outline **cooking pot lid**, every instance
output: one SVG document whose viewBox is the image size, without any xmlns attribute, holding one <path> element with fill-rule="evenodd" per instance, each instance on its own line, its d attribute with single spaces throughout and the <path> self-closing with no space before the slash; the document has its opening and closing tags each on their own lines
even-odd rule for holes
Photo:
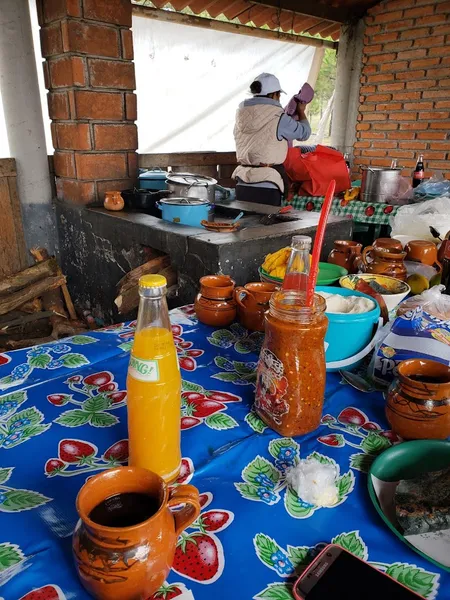
<svg viewBox="0 0 450 600">
<path fill-rule="evenodd" d="M 167 176 L 167 181 L 170 183 L 177 184 L 186 185 L 190 187 L 195 186 L 201 186 L 205 187 L 217 184 L 217 180 L 207 176 L 191 174 L 187 173 L 173 173 Z"/>
<path fill-rule="evenodd" d="M 160 200 L 160 204 L 179 205 L 193 206 L 200 205 L 209 205 L 210 203 L 208 200 L 204 199 L 185 197 L 171 197 L 173 198 L 168 198 Z"/>
</svg>

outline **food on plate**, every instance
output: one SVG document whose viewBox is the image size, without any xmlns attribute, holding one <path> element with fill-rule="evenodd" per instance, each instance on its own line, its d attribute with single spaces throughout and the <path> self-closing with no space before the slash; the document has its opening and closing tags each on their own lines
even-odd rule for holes
<svg viewBox="0 0 450 600">
<path fill-rule="evenodd" d="M 445 530 L 450 528 L 450 467 L 444 470 L 429 472 L 413 479 L 401 480 L 396 488 L 395 497 L 395 506 L 398 523 L 404 531 L 404 536 Z"/>
<path fill-rule="evenodd" d="M 375 302 L 367 298 L 360 296 L 344 296 L 321 291 L 317 293 L 326 300 L 326 313 L 358 314 L 372 311 L 376 306 Z"/>
</svg>

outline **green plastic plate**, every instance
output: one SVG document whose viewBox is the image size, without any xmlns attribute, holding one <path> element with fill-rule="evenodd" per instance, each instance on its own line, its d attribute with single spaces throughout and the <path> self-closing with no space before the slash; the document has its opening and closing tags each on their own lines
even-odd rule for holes
<svg viewBox="0 0 450 600">
<path fill-rule="evenodd" d="M 343 276 L 348 274 L 348 272 L 345 268 L 329 263 L 323 262 L 319 262 L 319 272 L 318 276 L 317 285 L 330 285 L 336 282 Z M 266 281 L 271 281 L 275 283 L 280 283 L 283 281 L 279 278 L 273 277 L 266 273 L 260 266 L 259 271 L 260 276 Z"/>
<path fill-rule="evenodd" d="M 410 543 L 392 523 L 382 510 L 375 490 L 373 477 L 385 482 L 393 482 L 401 480 L 414 478 L 426 472 L 444 469 L 450 465 L 450 441 L 430 440 L 416 440 L 402 443 L 391 447 L 376 458 L 369 471 L 368 480 L 369 495 L 377 511 L 390 530 L 403 542 L 422 557 L 450 573 L 450 567 L 446 566 L 420 550 Z"/>
</svg>

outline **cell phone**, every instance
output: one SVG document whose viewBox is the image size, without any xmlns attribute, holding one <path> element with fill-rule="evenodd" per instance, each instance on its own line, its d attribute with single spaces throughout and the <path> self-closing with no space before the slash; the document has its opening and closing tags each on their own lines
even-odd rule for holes
<svg viewBox="0 0 450 600">
<path fill-rule="evenodd" d="M 330 544 L 322 551 L 294 584 L 293 591 L 294 597 L 298 600 L 324 600 L 329 599 L 340 600 L 415 600 L 423 598 L 387 575 L 337 545 Z"/>
</svg>

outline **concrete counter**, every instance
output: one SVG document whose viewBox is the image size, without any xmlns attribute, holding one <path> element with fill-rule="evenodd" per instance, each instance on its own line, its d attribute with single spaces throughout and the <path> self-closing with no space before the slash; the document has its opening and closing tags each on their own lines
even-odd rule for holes
<svg viewBox="0 0 450 600">
<path fill-rule="evenodd" d="M 172 264 L 178 271 L 179 283 L 178 305 L 193 302 L 198 289 L 198 280 L 203 275 L 221 272 L 231 275 L 238 285 L 259 280 L 258 269 L 265 255 L 289 244 L 293 235 L 300 234 L 314 237 L 320 213 L 308 212 L 298 214 L 299 220 L 264 226 L 259 223 L 261 216 L 275 211 L 273 206 L 236 202 L 218 204 L 217 209 L 220 214 L 216 219 L 231 218 L 243 210 L 245 214 L 241 221 L 241 230 L 234 233 L 217 233 L 198 228 L 169 223 L 158 218 L 136 211 L 111 212 L 98 208 L 87 209 L 61 203 L 57 204 L 63 270 L 67 274 L 69 286 L 76 304 L 90 308 L 95 316 L 100 316 L 108 322 L 120 320 L 113 302 L 116 295 L 116 285 L 126 272 L 138 266 L 147 260 L 146 249 L 150 247 L 170 255 Z M 352 229 L 352 219 L 330 216 L 322 255 L 325 259 L 333 245 L 334 239 L 351 239 Z"/>
</svg>

